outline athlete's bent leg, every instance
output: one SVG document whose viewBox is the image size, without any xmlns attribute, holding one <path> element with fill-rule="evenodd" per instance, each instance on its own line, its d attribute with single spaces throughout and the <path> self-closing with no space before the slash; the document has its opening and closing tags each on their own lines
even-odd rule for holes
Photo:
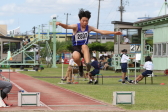
<svg viewBox="0 0 168 112">
<path fill-rule="evenodd" d="M 76 51 L 74 51 L 72 55 L 73 55 L 74 62 L 79 66 L 79 73 L 82 78 L 83 75 L 83 66 L 80 59 L 81 57 L 80 53 Z"/>
<path fill-rule="evenodd" d="M 89 49 L 87 45 L 82 45 L 82 47 L 80 48 L 82 48 L 81 52 L 83 53 L 84 57 L 86 63 L 87 71 L 90 71 L 91 66 L 90 63 L 90 56 Z"/>
</svg>

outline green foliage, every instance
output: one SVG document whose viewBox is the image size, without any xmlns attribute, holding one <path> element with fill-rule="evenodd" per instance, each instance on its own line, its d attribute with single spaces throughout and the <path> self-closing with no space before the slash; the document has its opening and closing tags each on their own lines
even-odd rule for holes
<svg viewBox="0 0 168 112">
<path fill-rule="evenodd" d="M 92 42 L 94 43 L 88 44 L 90 50 L 93 51 L 93 50 L 98 51 L 113 51 L 114 49 L 114 42 L 101 43 L 97 42 Z"/>
<path fill-rule="evenodd" d="M 97 42 L 92 42 L 94 43 L 88 44 L 89 50 L 90 48 L 90 51 L 96 50 L 97 51 L 103 51 L 104 48 L 103 47 L 101 43 Z"/>
<path fill-rule="evenodd" d="M 72 42 L 70 41 L 65 41 L 59 42 L 61 41 L 56 41 L 56 52 L 57 54 L 61 54 L 63 52 L 68 52 L 72 50 L 66 48 L 69 46 L 72 46 Z M 43 57 L 47 57 L 46 56 L 48 52 L 48 51 L 45 46 L 44 47 L 41 52 L 42 55 L 43 53 Z M 53 51 L 53 42 L 52 42 L 49 44 L 52 51 Z"/>
<path fill-rule="evenodd" d="M 103 47 L 104 46 L 106 50 L 104 51 L 114 51 L 114 42 L 105 42 L 107 43 L 103 43 Z"/>
<path fill-rule="evenodd" d="M 73 47 L 72 44 L 68 44 L 70 45 L 67 45 L 67 50 L 71 52 L 73 51 Z"/>
<path fill-rule="evenodd" d="M 146 40 L 147 43 L 151 46 L 153 46 L 153 35 L 152 37 L 148 37 L 149 40 Z"/>
</svg>

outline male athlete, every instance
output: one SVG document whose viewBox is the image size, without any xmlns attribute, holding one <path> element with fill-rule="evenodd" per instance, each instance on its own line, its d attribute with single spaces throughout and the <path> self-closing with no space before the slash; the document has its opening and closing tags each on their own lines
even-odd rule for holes
<svg viewBox="0 0 168 112">
<path fill-rule="evenodd" d="M 84 57 L 86 66 L 86 70 L 89 71 L 90 71 L 91 66 L 90 61 L 90 55 L 88 46 L 87 46 L 89 38 L 89 34 L 91 31 L 106 35 L 109 34 L 113 34 L 120 35 L 123 33 L 119 32 L 115 32 L 103 30 L 100 30 L 91 26 L 88 25 L 90 17 L 91 17 L 91 12 L 87 11 L 87 10 L 85 11 L 84 9 L 80 9 L 79 14 L 78 13 L 80 23 L 69 25 L 63 24 L 59 22 L 56 22 L 56 25 L 58 25 L 66 29 L 72 29 L 73 31 L 72 41 L 73 47 L 73 58 L 75 63 L 78 64 L 79 68 L 80 76 L 83 76 L 83 66 L 80 59 L 82 57 Z"/>
</svg>

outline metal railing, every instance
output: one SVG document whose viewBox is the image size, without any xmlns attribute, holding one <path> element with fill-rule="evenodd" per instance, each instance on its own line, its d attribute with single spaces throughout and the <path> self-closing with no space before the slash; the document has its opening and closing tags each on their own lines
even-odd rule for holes
<svg viewBox="0 0 168 112">
<path fill-rule="evenodd" d="M 38 35 L 39 36 L 32 41 L 23 46 L 19 49 L 12 53 L 11 52 L 11 56 L 12 58 L 16 56 L 21 53 L 22 53 L 32 46 L 34 44 L 38 42 L 39 41 L 44 41 L 42 40 L 46 41 L 44 40 L 49 40 L 49 30 L 47 34 L 48 35 L 43 35 L 47 37 L 45 38 L 40 39 L 40 35 Z M 8 61 L 7 56 L 5 57 L 4 58 L 0 60 L 0 65 L 4 64 L 3 63 Z M 39 30 L 39 34 L 40 34 L 40 28 Z"/>
</svg>

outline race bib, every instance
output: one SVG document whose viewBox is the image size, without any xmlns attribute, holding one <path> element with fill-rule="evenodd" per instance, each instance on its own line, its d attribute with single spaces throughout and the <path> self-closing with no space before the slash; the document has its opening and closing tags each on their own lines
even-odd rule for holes
<svg viewBox="0 0 168 112">
<path fill-rule="evenodd" d="M 88 32 L 87 31 L 85 32 L 80 32 L 75 35 L 75 40 L 77 41 L 86 40 L 88 36 Z"/>
</svg>

